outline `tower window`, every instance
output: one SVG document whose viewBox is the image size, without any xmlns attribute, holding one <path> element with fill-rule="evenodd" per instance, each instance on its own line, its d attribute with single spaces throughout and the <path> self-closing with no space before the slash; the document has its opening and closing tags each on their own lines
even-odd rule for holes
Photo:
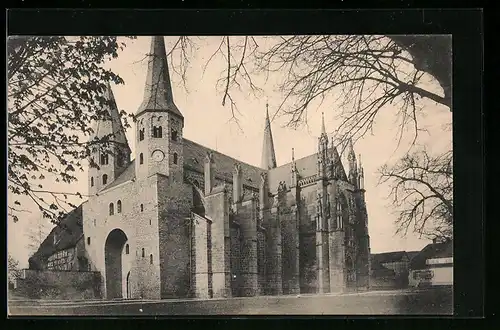
<svg viewBox="0 0 500 330">
<path fill-rule="evenodd" d="M 153 264 L 153 256 L 154 255 L 150 254 L 150 264 Z"/>
<path fill-rule="evenodd" d="M 107 174 L 104 174 L 102 177 L 102 181 L 103 185 L 107 184 L 108 177 Z"/>
<path fill-rule="evenodd" d="M 96 219 L 93 220 L 94 226 L 96 226 Z"/>
<path fill-rule="evenodd" d="M 91 238 L 89 237 L 87 237 L 87 244 L 90 245 L 91 243 Z"/>
<path fill-rule="evenodd" d="M 140 159 L 140 164 L 143 164 L 144 160 L 143 153 L 141 153 L 139 157 Z"/>
<path fill-rule="evenodd" d="M 114 205 L 115 204 L 111 203 L 109 205 L 109 215 L 114 215 Z"/>
<path fill-rule="evenodd" d="M 144 211 L 144 207 L 143 204 L 140 204 L 140 209 L 142 213 Z"/>
<path fill-rule="evenodd" d="M 122 211 L 122 204 L 121 200 L 118 200 L 117 203 L 117 213 L 121 213 Z"/>
<path fill-rule="evenodd" d="M 100 165 L 107 165 L 109 163 L 109 159 L 108 154 L 101 154 L 100 159 Z"/>
<path fill-rule="evenodd" d="M 125 252 L 128 256 L 129 252 L 129 246 L 130 245 L 126 244 L 125 248 Z"/>
<path fill-rule="evenodd" d="M 144 140 L 144 128 L 143 128 L 139 130 L 139 141 L 140 141 Z"/>
<path fill-rule="evenodd" d="M 90 182 L 92 188 L 94 185 L 94 179 L 92 176 Z"/>
<path fill-rule="evenodd" d="M 142 257 L 145 257 L 145 250 L 146 249 L 142 248 Z"/>
<path fill-rule="evenodd" d="M 175 153 L 173 155 L 173 163 L 176 164 L 178 163 L 178 155 L 179 154 Z"/>
<path fill-rule="evenodd" d="M 162 127 L 160 126 L 154 126 L 153 129 L 153 137 L 156 138 L 162 138 Z"/>
<path fill-rule="evenodd" d="M 178 135 L 177 131 L 174 129 L 172 129 L 171 134 L 171 140 L 176 141 L 177 141 Z"/>
</svg>

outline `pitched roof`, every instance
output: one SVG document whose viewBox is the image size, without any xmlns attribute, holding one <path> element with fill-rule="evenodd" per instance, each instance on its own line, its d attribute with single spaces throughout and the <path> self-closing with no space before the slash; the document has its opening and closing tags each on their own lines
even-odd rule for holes
<svg viewBox="0 0 500 330">
<path fill-rule="evenodd" d="M 411 269 L 421 269 L 426 268 L 426 260 L 434 258 L 447 258 L 453 256 L 453 242 L 451 239 L 450 241 L 439 243 L 433 243 L 429 244 L 420 251 L 411 261 L 409 267 Z"/>
<path fill-rule="evenodd" d="M 372 259 L 371 264 L 371 268 L 372 276 L 376 277 L 387 276 L 395 276 L 395 271 L 384 266 L 379 262 L 375 260 L 374 262 Z"/>
<path fill-rule="evenodd" d="M 208 151 L 212 152 L 214 161 L 215 173 L 216 177 L 226 180 L 228 183 L 232 182 L 234 166 L 235 163 L 240 163 L 245 185 L 257 188 L 260 182 L 260 175 L 264 170 L 249 164 L 240 161 L 197 143 L 184 138 L 183 140 L 184 152 L 184 167 L 198 171 L 203 173 L 205 158 Z M 104 192 L 122 183 L 135 179 L 135 160 L 132 160 L 131 162 L 122 174 L 121 174 L 102 191 Z"/>
<path fill-rule="evenodd" d="M 82 219 L 83 221 L 82 210 L 82 206 L 85 202 L 70 212 L 61 220 L 60 225 L 54 227 L 52 230 L 42 243 L 39 248 L 29 260 L 30 268 L 40 268 L 50 256 L 59 251 L 74 247 L 83 236 Z M 56 244 L 54 244 L 54 236 L 56 236 Z"/>
<path fill-rule="evenodd" d="M 407 251 L 392 251 L 394 252 L 390 252 L 375 254 L 371 254 L 372 262 L 382 263 L 380 264 L 386 263 L 397 262 L 402 261 L 402 260 L 404 256 L 408 256 L 406 252 Z"/>
</svg>

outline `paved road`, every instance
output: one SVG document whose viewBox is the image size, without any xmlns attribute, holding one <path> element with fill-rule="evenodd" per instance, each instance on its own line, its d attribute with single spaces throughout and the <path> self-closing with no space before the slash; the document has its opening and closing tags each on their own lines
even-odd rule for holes
<svg viewBox="0 0 500 330">
<path fill-rule="evenodd" d="M 60 302 L 38 302 L 38 305 L 9 302 L 9 315 L 16 315 L 159 315 L 258 315 L 305 315 L 347 315 L 351 314 L 378 315 L 412 314 L 417 315 L 452 315 L 452 289 L 445 290 L 429 290 L 416 292 L 402 291 L 389 291 L 357 293 L 338 295 L 267 296 L 243 298 L 201 300 L 122 301 Z"/>
</svg>

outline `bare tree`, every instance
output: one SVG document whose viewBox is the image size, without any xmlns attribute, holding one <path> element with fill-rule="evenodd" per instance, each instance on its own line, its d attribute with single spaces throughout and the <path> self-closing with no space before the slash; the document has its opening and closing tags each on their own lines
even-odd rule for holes
<svg viewBox="0 0 500 330">
<path fill-rule="evenodd" d="M 406 155 L 393 166 L 383 166 L 380 173 L 382 182 L 391 186 L 392 205 L 396 207 L 398 232 L 405 234 L 410 230 L 426 237 L 435 238 L 451 238 L 453 234 L 453 190 L 452 151 L 436 156 L 431 156 L 425 149 Z"/>
<path fill-rule="evenodd" d="M 15 280 L 20 277 L 21 271 L 19 267 L 19 262 L 13 258 L 9 253 L 8 256 L 8 282 L 13 284 Z"/>
<path fill-rule="evenodd" d="M 451 109 L 451 40 L 450 36 L 352 35 L 327 35 L 297 36 L 250 37 L 222 36 L 220 44 L 214 55 L 221 55 L 228 63 L 216 85 L 222 93 L 222 105 L 229 99 L 233 116 L 235 106 L 232 93 L 240 89 L 244 83 L 252 92 L 261 91 L 254 83 L 256 75 L 273 73 L 281 76 L 277 88 L 284 95 L 276 115 L 284 115 L 289 119 L 288 126 L 296 127 L 306 122 L 306 113 L 315 101 L 323 103 L 327 96 L 336 96 L 337 106 L 329 105 L 331 112 L 342 121 L 335 135 L 343 150 L 349 138 L 356 140 L 370 132 L 381 111 L 395 111 L 399 124 L 399 143 L 408 127 L 414 131 L 413 147 L 423 129 L 419 124 L 419 115 L 428 113 L 432 110 L 423 106 L 422 99 L 426 99 Z M 450 194 L 452 185 L 451 151 L 432 157 L 424 151 L 411 153 L 411 147 L 408 154 L 392 167 L 386 166 L 381 170 L 382 182 L 393 185 L 392 194 L 394 204 L 401 212 L 398 219 L 399 232 L 406 232 L 412 222 L 416 231 L 427 236 L 438 235 L 451 236 L 452 198 Z M 435 167 L 447 160 L 449 167 L 444 171 L 436 171 Z M 438 192 L 428 195 L 418 187 Z M 432 220 L 436 224 L 430 230 L 427 226 Z M 408 187 L 409 183 L 421 185 Z M 272 44 L 264 48 L 265 43 Z M 231 46 L 238 44 L 239 48 Z"/>
<path fill-rule="evenodd" d="M 75 172 L 83 169 L 83 160 L 89 156 L 91 147 L 98 147 L 105 152 L 109 152 L 110 136 L 87 142 L 87 136 L 92 133 L 91 121 L 98 119 L 110 119 L 106 107 L 110 103 L 102 96 L 108 82 L 123 83 L 122 78 L 102 66 L 105 62 L 118 56 L 118 51 L 125 45 L 118 43 L 116 37 L 10 37 L 7 42 L 8 57 L 8 189 L 10 194 L 24 196 L 23 198 L 9 198 L 8 211 L 10 217 L 15 221 L 19 220 L 20 213 L 28 211 L 26 205 L 21 205 L 27 200 L 36 205 L 44 216 L 57 223 L 67 210 L 76 207 L 68 200 L 68 195 L 82 196 L 79 192 L 68 193 L 55 191 L 44 187 L 46 181 L 71 183 L 76 180 Z M 124 126 L 128 126 L 124 116 Z"/>
<path fill-rule="evenodd" d="M 49 223 L 46 219 L 42 217 L 38 217 L 36 221 L 28 228 L 24 236 L 28 239 L 27 248 L 30 252 L 30 256 L 34 254 L 39 248 L 44 240 L 46 239 L 52 228 L 50 227 Z"/>
</svg>

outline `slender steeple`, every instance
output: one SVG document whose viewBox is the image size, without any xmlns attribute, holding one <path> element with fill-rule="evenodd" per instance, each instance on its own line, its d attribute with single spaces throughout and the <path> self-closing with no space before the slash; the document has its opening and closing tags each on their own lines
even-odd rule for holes
<svg viewBox="0 0 500 330">
<path fill-rule="evenodd" d="M 322 111 L 322 120 L 321 135 L 323 136 L 327 136 L 325 123 L 324 118 L 324 114 Z"/>
<path fill-rule="evenodd" d="M 267 169 L 277 168 L 273 139 L 272 135 L 268 109 L 269 106 L 267 102 L 266 107 L 266 114 L 264 134 L 261 167 L 264 169 L 269 170 Z"/>
<path fill-rule="evenodd" d="M 352 140 L 353 139 L 349 138 L 348 145 L 348 155 L 347 155 L 349 167 L 349 181 L 354 184 L 358 183 L 357 182 L 358 171 L 357 168 L 356 157 L 353 146 Z"/>
<path fill-rule="evenodd" d="M 182 118 L 183 118 L 182 114 L 174 103 L 171 82 L 169 74 L 167 58 L 163 36 L 153 36 L 152 38 L 150 52 L 147 54 L 148 58 L 148 64 L 144 94 L 144 99 L 135 116 L 137 116 L 144 112 L 149 111 L 155 112 L 158 111 L 168 111 Z"/>
</svg>

